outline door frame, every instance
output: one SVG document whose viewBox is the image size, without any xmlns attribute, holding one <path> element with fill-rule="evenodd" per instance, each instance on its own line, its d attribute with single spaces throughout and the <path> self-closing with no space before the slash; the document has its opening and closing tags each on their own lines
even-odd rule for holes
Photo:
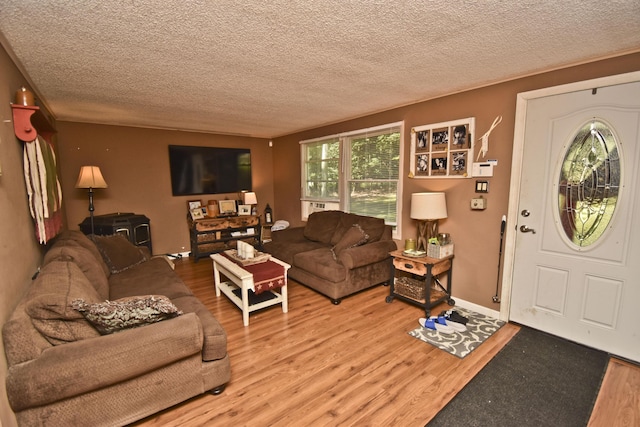
<svg viewBox="0 0 640 427">
<path fill-rule="evenodd" d="M 520 197 L 519 191 L 522 177 L 522 171 L 525 135 L 525 126 L 527 114 L 528 102 L 535 99 L 606 86 L 629 83 L 640 81 L 640 71 L 633 72 L 577 82 L 525 92 L 517 94 L 514 135 L 513 152 L 512 156 L 509 198 L 505 238 L 504 259 L 502 274 L 502 284 L 500 313 L 499 320 L 508 321 L 510 317 L 511 296 L 513 283 L 513 274 L 515 259 L 519 201 Z"/>
</svg>

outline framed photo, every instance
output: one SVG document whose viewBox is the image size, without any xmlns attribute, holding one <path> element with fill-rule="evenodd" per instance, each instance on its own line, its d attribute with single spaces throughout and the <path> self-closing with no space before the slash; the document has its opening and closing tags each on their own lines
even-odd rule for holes
<svg viewBox="0 0 640 427">
<path fill-rule="evenodd" d="M 447 174 L 448 158 L 446 153 L 441 153 L 437 154 L 433 154 L 431 161 L 431 175 L 433 176 L 437 175 L 439 176 Z"/>
<path fill-rule="evenodd" d="M 218 203 L 219 210 L 221 215 L 233 215 L 237 213 L 236 202 L 235 200 L 219 200 Z"/>
<path fill-rule="evenodd" d="M 468 153 L 467 151 L 450 151 L 450 157 L 449 166 L 451 175 L 463 175 L 468 173 L 468 161 L 467 157 Z"/>
<path fill-rule="evenodd" d="M 238 205 L 238 215 L 250 215 L 251 213 L 251 205 L 240 204 L 242 205 Z"/>
<path fill-rule="evenodd" d="M 428 151 L 429 149 L 430 135 L 430 130 L 423 130 L 425 131 L 421 131 L 417 132 L 416 137 L 416 146 L 415 148 L 416 152 L 424 151 Z"/>
<path fill-rule="evenodd" d="M 409 177 L 414 178 L 471 178 L 469 162 L 473 155 L 474 145 L 473 137 L 475 130 L 475 118 L 471 117 L 463 119 L 414 127 L 411 131 L 411 161 Z"/>
<path fill-rule="evenodd" d="M 193 220 L 201 219 L 205 218 L 204 217 L 201 206 L 190 210 L 190 213 Z"/>
<path fill-rule="evenodd" d="M 470 149 L 469 132 L 469 124 L 461 124 L 453 127 L 453 131 L 452 150 L 465 149 Z"/>
<path fill-rule="evenodd" d="M 423 153 L 416 155 L 416 170 L 415 174 L 417 175 L 428 176 L 429 174 L 429 154 Z"/>
<path fill-rule="evenodd" d="M 200 208 L 204 217 L 207 217 L 208 215 L 208 208 L 205 206 L 203 206 Z"/>
<path fill-rule="evenodd" d="M 431 151 L 444 151 L 448 148 L 449 140 L 449 128 L 433 129 L 432 134 L 431 145 L 432 143 Z"/>
<path fill-rule="evenodd" d="M 192 200 L 187 202 L 188 206 L 189 211 L 190 210 L 194 209 L 199 208 L 202 206 L 201 200 Z"/>
</svg>

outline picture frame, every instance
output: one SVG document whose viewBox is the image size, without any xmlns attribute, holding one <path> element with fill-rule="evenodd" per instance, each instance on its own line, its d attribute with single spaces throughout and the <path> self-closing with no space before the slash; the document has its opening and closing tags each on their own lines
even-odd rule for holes
<svg viewBox="0 0 640 427">
<path fill-rule="evenodd" d="M 204 217 L 203 212 L 201 207 L 195 207 L 197 208 L 190 209 L 191 218 L 194 220 L 203 219 L 204 219 Z"/>
<path fill-rule="evenodd" d="M 202 204 L 201 200 L 189 200 L 191 201 L 187 201 L 188 208 L 191 212 L 192 209 L 200 208 L 202 205 Z"/>
<path fill-rule="evenodd" d="M 219 199 L 218 204 L 220 215 L 234 215 L 237 213 L 237 209 L 236 202 L 235 200 L 220 200 Z"/>
<path fill-rule="evenodd" d="M 420 153 L 416 155 L 416 168 L 415 175 L 428 176 L 430 169 L 429 167 L 430 163 L 429 153 Z"/>
<path fill-rule="evenodd" d="M 411 157 L 409 178 L 472 178 L 470 160 L 473 156 L 474 145 L 473 136 L 475 132 L 475 117 L 467 118 L 419 126 L 411 128 Z"/>
<path fill-rule="evenodd" d="M 468 151 L 451 151 L 450 154 L 449 164 L 450 170 L 450 175 L 458 175 L 463 174 L 467 172 L 468 160 Z"/>
<path fill-rule="evenodd" d="M 241 204 L 239 205 L 238 206 L 238 215 L 246 216 L 251 214 L 251 205 Z"/>
</svg>

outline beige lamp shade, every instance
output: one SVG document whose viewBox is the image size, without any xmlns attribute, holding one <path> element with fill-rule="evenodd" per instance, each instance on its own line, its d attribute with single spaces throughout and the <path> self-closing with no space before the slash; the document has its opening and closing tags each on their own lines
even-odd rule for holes
<svg viewBox="0 0 640 427">
<path fill-rule="evenodd" d="M 423 220 L 431 220 L 447 218 L 447 212 L 445 194 L 444 192 L 425 192 L 421 193 L 413 193 L 411 201 L 411 211 L 410 215 L 412 219 Z"/>
<path fill-rule="evenodd" d="M 108 187 L 103 177 L 99 167 L 95 166 L 82 166 L 75 187 L 78 188 L 106 188 Z"/>
<path fill-rule="evenodd" d="M 253 205 L 257 204 L 257 197 L 255 193 L 256 192 L 247 192 L 245 193 L 244 194 L 244 204 L 249 205 Z"/>
</svg>

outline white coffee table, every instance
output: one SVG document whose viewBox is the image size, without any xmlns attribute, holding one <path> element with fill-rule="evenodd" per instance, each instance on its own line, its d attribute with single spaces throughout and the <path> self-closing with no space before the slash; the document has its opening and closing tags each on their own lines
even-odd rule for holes
<svg viewBox="0 0 640 427">
<path fill-rule="evenodd" d="M 284 267 L 284 285 L 280 288 L 280 292 L 273 290 L 267 291 L 274 295 L 274 297 L 265 301 L 253 304 L 249 304 L 249 290 L 255 291 L 254 286 L 253 274 L 249 272 L 237 264 L 221 254 L 213 254 L 209 256 L 213 262 L 213 267 L 216 296 L 219 297 L 222 292 L 237 306 L 242 310 L 243 322 L 244 326 L 249 326 L 249 313 L 258 310 L 278 304 L 282 304 L 283 313 L 288 313 L 287 286 L 287 273 L 290 265 L 271 256 L 270 260 Z M 241 296 L 240 298 L 232 291 L 236 289 L 241 289 Z M 220 276 L 221 274 L 230 280 L 221 282 Z"/>
</svg>

